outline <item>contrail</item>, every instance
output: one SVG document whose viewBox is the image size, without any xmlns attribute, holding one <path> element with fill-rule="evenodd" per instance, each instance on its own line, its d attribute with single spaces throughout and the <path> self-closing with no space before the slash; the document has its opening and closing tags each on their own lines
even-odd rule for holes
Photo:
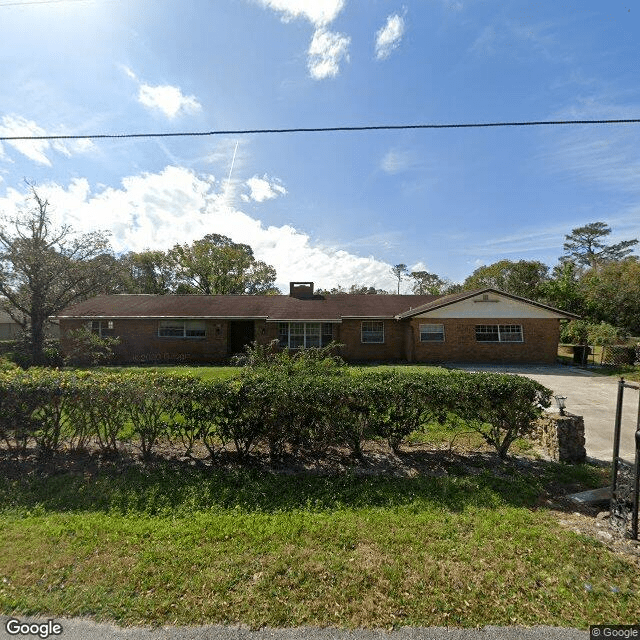
<svg viewBox="0 0 640 640">
<path fill-rule="evenodd" d="M 226 185 L 227 190 L 228 190 L 233 169 L 235 161 L 238 145 L 239 141 L 236 141 L 234 152 L 230 169 L 227 181 L 227 187 Z"/>
</svg>

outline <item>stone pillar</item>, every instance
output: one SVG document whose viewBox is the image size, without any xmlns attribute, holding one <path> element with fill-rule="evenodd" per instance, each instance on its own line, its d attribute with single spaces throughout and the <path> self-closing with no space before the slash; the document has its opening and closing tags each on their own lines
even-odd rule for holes
<svg viewBox="0 0 640 640">
<path fill-rule="evenodd" d="M 577 463 L 584 462 L 586 458 L 584 422 L 583 417 L 565 412 L 564 417 L 557 413 L 547 413 L 539 419 L 533 437 L 545 450 L 552 460 L 560 462 Z"/>
</svg>

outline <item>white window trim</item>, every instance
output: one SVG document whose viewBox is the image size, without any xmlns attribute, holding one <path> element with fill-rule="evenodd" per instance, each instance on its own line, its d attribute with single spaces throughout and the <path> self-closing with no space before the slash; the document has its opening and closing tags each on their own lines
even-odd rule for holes
<svg viewBox="0 0 640 640">
<path fill-rule="evenodd" d="M 370 320 L 368 321 L 361 321 L 361 344 L 384 344 L 385 338 L 384 321 L 380 320 Z M 382 340 L 364 340 L 365 329 L 364 327 L 367 323 L 371 324 L 378 323 L 382 326 Z M 375 333 L 379 333 L 376 330 Z"/>
<path fill-rule="evenodd" d="M 184 339 L 191 340 L 204 339 L 207 337 L 206 326 L 206 322 L 201 320 L 176 319 L 176 320 L 158 320 L 157 337 L 165 339 Z M 182 335 L 161 335 L 161 326 L 162 322 L 182 323 Z M 204 335 L 191 336 L 187 334 L 187 328 L 189 322 L 202 322 L 204 325 Z"/>
<path fill-rule="evenodd" d="M 330 335 L 323 332 L 323 325 L 331 325 L 331 337 L 333 341 L 333 323 L 321 321 L 317 322 L 295 321 L 289 321 L 287 322 L 278 322 L 278 339 L 282 344 L 281 335 L 281 330 L 283 325 L 286 325 L 287 329 L 287 338 L 286 345 L 281 345 L 285 348 L 293 349 L 304 348 L 313 348 L 315 345 L 307 345 L 307 338 L 319 337 L 319 347 L 322 347 L 322 337 Z M 302 334 L 295 334 L 298 335 L 302 335 L 303 341 L 303 347 L 291 347 L 291 324 L 303 324 Z M 319 326 L 319 333 L 311 333 L 308 329 L 312 325 L 315 327 Z"/>
<path fill-rule="evenodd" d="M 475 331 L 476 337 L 476 342 L 483 343 L 487 343 L 494 344 L 498 343 L 507 344 L 511 343 L 514 344 L 520 344 L 524 343 L 524 333 L 522 325 L 516 324 L 508 324 L 510 325 L 502 324 L 492 324 L 490 325 L 487 324 L 483 325 L 476 325 Z M 497 327 L 498 331 L 497 332 L 498 336 L 498 340 L 477 340 L 477 326 Z M 503 340 L 502 337 L 503 333 L 506 335 L 514 335 L 515 332 L 501 332 L 501 327 L 505 327 L 508 326 L 512 327 L 514 326 L 519 327 L 520 331 L 519 332 L 520 336 L 520 340 Z"/>
<path fill-rule="evenodd" d="M 429 343 L 441 343 L 445 342 L 445 331 L 444 324 L 419 324 L 420 342 Z M 424 333 L 439 334 L 443 335 L 441 339 L 425 340 L 423 338 L 423 327 L 439 327 L 440 329 L 436 331 L 424 331 Z"/>
</svg>

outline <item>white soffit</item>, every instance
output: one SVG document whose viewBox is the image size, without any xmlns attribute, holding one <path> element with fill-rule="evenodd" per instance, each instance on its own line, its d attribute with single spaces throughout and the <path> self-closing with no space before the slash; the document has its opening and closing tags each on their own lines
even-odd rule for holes
<svg viewBox="0 0 640 640">
<path fill-rule="evenodd" d="M 537 318 L 541 319 L 566 318 L 561 314 L 530 304 L 491 292 L 487 294 L 483 294 L 417 315 L 416 318 L 504 318 Z"/>
</svg>

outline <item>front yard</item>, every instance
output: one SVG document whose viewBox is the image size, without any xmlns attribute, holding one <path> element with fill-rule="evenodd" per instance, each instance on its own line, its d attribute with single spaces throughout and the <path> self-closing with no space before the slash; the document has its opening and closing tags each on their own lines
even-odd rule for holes
<svg viewBox="0 0 640 640">
<path fill-rule="evenodd" d="M 383 439 L 365 441 L 361 459 L 346 447 L 331 446 L 323 456 L 308 451 L 271 460 L 265 443 L 241 461 L 231 448 L 217 452 L 213 463 L 197 445 L 187 458 L 184 447 L 165 439 L 158 443 L 157 454 L 143 464 L 126 438 L 120 443 L 120 455 L 61 450 L 44 463 L 32 448 L 24 455 L 0 449 L 0 613 L 36 617 L 79 616 L 139 625 L 227 623 L 260 626 L 340 626 L 344 627 L 546 625 L 584 628 L 602 622 L 632 623 L 640 617 L 640 556 L 635 546 L 613 537 L 594 511 L 580 512 L 565 496 L 576 491 L 607 485 L 608 468 L 592 465 L 571 466 L 545 462 L 526 440 L 513 445 L 513 456 L 501 461 L 476 435 L 446 421 L 410 435 L 395 454 Z M 186 370 L 209 380 L 236 375 L 238 368 L 191 367 Z M 177 373 L 186 369 L 161 367 L 162 372 Z M 410 367 L 417 374 L 427 368 Z"/>
<path fill-rule="evenodd" d="M 592 514 L 577 515 L 563 494 L 606 484 L 607 469 L 586 465 L 572 467 L 521 457 L 501 462 L 489 451 L 474 452 L 441 444 L 406 445 L 397 457 L 370 443 L 360 464 L 337 452 L 333 469 L 273 467 L 257 455 L 251 468 L 238 468 L 231 459 L 225 467 L 200 467 L 173 460 L 144 466 L 130 456 L 111 461 L 63 454 L 45 470 L 31 459 L 15 460 L 3 455 L 0 488 L 0 612 L 27 616 L 85 616 L 127 624 L 245 623 L 255 627 L 309 625 L 384 627 L 400 625 L 473 627 L 479 625 L 552 625 L 584 628 L 599 621 L 634 622 L 640 612 L 640 561 L 626 546 L 622 551 L 580 530 L 580 520 L 595 522 Z"/>
</svg>

